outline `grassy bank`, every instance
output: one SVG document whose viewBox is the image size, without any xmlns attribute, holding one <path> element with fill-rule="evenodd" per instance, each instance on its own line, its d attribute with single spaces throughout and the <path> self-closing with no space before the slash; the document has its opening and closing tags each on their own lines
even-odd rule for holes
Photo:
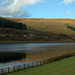
<svg viewBox="0 0 75 75">
<path fill-rule="evenodd" d="M 28 69 L 23 71 L 17 72 L 10 74 L 7 75 L 75 75 L 75 69 L 74 71 L 75 67 L 75 56 L 72 57 L 68 58 L 58 61 L 51 63 L 41 66 L 34 68 Z"/>
</svg>

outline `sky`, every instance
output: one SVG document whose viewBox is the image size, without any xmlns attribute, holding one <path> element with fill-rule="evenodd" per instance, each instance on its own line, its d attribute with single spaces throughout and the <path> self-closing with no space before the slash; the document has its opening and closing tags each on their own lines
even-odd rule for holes
<svg viewBox="0 0 75 75">
<path fill-rule="evenodd" d="M 26 18 L 74 18 L 75 20 L 75 0 L 0 0 L 0 16 L 3 17 L 11 17 Z"/>
</svg>

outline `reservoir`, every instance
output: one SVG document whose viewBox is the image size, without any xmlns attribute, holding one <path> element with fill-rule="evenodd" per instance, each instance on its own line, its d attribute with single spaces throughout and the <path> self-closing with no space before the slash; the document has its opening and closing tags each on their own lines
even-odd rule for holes
<svg viewBox="0 0 75 75">
<path fill-rule="evenodd" d="M 71 44 L 75 45 L 75 43 L 19 43 L 15 44 L 0 44 L 0 52 L 24 52 L 28 51 L 29 52 L 33 52 L 41 50 L 43 50 L 47 47 L 55 46 L 66 45 L 71 45 L 69 44 L 73 45 Z"/>
<path fill-rule="evenodd" d="M 13 44 L 0 44 L 0 52 L 14 52 L 27 53 L 27 55 L 26 59 L 21 60 L 17 61 L 8 62 L 4 63 L 0 63 L 0 69 L 5 68 L 11 66 L 13 66 L 23 64 L 34 61 L 38 61 L 42 59 L 43 59 L 57 55 L 63 54 L 69 52 L 75 52 L 75 43 L 17 43 Z"/>
</svg>

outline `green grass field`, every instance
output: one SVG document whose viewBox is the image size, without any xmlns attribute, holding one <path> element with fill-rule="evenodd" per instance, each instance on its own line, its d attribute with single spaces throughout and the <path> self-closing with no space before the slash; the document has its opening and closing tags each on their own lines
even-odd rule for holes
<svg viewBox="0 0 75 75">
<path fill-rule="evenodd" d="M 13 73 L 7 75 L 75 75 L 75 56 L 72 57 L 68 58 L 60 60 L 61 61 L 58 61 L 44 65 L 37 67 L 25 70 Z"/>
</svg>

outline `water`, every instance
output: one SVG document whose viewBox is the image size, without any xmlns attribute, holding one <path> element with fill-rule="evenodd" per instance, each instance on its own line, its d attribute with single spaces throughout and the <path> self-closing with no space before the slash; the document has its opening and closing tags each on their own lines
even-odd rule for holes
<svg viewBox="0 0 75 75">
<path fill-rule="evenodd" d="M 33 52 L 37 51 L 44 50 L 44 48 L 54 46 L 67 45 L 71 44 L 75 44 L 75 43 L 19 43 L 17 44 L 0 44 L 0 52 L 14 52 L 12 51 L 17 52 L 23 52 L 23 53 L 27 51 L 29 52 Z M 24 64 L 28 62 L 8 62 L 6 63 L 0 63 L 0 69 L 3 68 L 4 68 L 17 65 Z"/>
<path fill-rule="evenodd" d="M 18 44 L 0 44 L 0 52 L 13 52 L 11 51 L 16 52 L 21 52 L 30 51 L 34 51 L 42 50 L 44 48 L 42 47 L 51 46 L 63 45 L 68 44 L 75 44 L 75 43 L 20 43 Z M 38 49 L 39 50 L 37 50 L 37 49 Z"/>
<path fill-rule="evenodd" d="M 30 63 L 28 62 L 24 63 L 26 62 L 23 63 L 22 61 L 22 63 L 18 62 L 9 62 L 7 63 L 0 63 L 0 69 L 3 68 L 11 67 L 24 64 Z"/>
</svg>

